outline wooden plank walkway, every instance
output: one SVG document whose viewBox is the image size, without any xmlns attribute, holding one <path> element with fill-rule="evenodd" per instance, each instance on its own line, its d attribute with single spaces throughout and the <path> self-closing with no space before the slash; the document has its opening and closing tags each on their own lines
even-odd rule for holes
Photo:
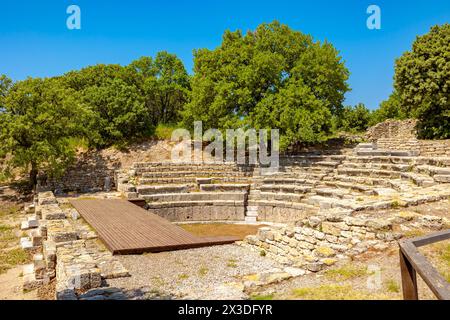
<svg viewBox="0 0 450 320">
<path fill-rule="evenodd" d="M 75 208 L 91 227 L 95 229 L 100 239 L 113 254 L 138 254 L 146 252 L 159 252 L 226 244 L 241 240 L 236 237 L 198 237 L 173 224 L 165 219 L 125 200 L 105 200 L 99 199 L 92 200 L 74 200 L 70 201 Z"/>
</svg>

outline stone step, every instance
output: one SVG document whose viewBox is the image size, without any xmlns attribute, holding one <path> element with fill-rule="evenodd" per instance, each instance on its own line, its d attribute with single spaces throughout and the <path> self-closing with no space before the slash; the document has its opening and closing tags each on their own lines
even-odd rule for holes
<svg viewBox="0 0 450 320">
<path fill-rule="evenodd" d="M 336 181 L 330 180 L 332 181 L 327 181 L 323 183 L 327 186 L 338 188 L 347 189 L 363 193 L 369 195 L 375 195 L 375 191 L 370 187 L 369 186 L 355 183 L 344 182 Z"/>
<path fill-rule="evenodd" d="M 450 183 L 450 175 L 434 175 L 433 178 L 436 182 L 443 183 Z"/>
<path fill-rule="evenodd" d="M 341 155 L 337 154 L 333 155 L 314 155 L 308 154 L 310 155 L 302 155 L 280 156 L 280 163 L 284 165 L 287 164 L 291 165 L 294 164 L 307 164 L 314 163 L 322 161 L 339 161 L 345 159 L 346 155 Z"/>
<path fill-rule="evenodd" d="M 224 168 L 251 168 L 251 166 L 245 166 L 238 165 L 234 162 L 208 162 L 210 163 L 204 162 L 200 163 L 194 162 L 182 162 L 166 161 L 164 162 L 137 162 L 133 163 L 132 167 L 133 169 L 150 168 L 181 168 L 185 167 L 192 168 L 200 168 L 204 167 L 219 168 L 223 169 Z"/>
<path fill-rule="evenodd" d="M 204 192 L 219 192 L 236 191 L 248 193 L 250 188 L 250 184 L 205 184 L 207 185 L 202 185 L 200 186 L 200 190 Z"/>
<path fill-rule="evenodd" d="M 246 215 L 246 216 L 251 217 L 258 217 L 258 213 L 257 209 L 255 212 L 254 210 L 250 211 L 247 210 Z"/>
<path fill-rule="evenodd" d="M 309 192 L 313 189 L 311 186 L 307 186 L 287 185 L 283 185 L 277 184 L 271 185 L 265 184 L 260 187 L 260 191 L 263 192 L 284 193 L 303 194 Z"/>
<path fill-rule="evenodd" d="M 357 150 L 363 149 L 367 149 L 376 150 L 377 148 L 377 144 L 375 143 L 360 143 L 354 148 Z"/>
<path fill-rule="evenodd" d="M 337 199 L 318 195 L 314 195 L 309 197 L 304 200 L 307 204 L 319 206 L 322 209 L 332 208 L 336 208 L 353 209 L 355 206 L 353 201 Z"/>
<path fill-rule="evenodd" d="M 162 178 L 139 178 L 139 184 L 142 185 L 168 184 L 188 184 L 194 186 L 199 184 L 197 180 L 203 180 L 207 179 L 212 181 L 216 183 L 223 183 L 227 182 L 238 183 L 248 183 L 253 178 L 249 177 L 216 177 L 212 176 L 202 177 L 197 176 L 195 177 L 188 177 L 170 178 L 166 177 Z"/>
<path fill-rule="evenodd" d="M 151 195 L 156 194 L 175 193 L 186 193 L 190 190 L 188 185 L 141 185 L 136 187 L 137 193 L 140 195 Z"/>
<path fill-rule="evenodd" d="M 385 196 L 394 197 L 399 196 L 399 193 L 397 191 L 397 190 L 390 188 L 375 188 L 374 190 L 377 196 Z"/>
<path fill-rule="evenodd" d="M 433 178 L 427 175 L 417 173 L 409 172 L 407 173 L 402 173 L 401 176 L 402 179 L 410 180 L 411 181 L 418 186 L 425 187 L 432 186 L 436 184 L 436 183 Z"/>
<path fill-rule="evenodd" d="M 289 178 L 275 177 L 271 177 L 269 178 L 265 178 L 263 181 L 264 184 L 279 185 L 286 185 L 290 184 L 297 185 L 303 185 L 301 186 L 309 185 L 311 186 L 316 184 L 318 182 L 314 180 L 304 179 Z"/>
<path fill-rule="evenodd" d="M 256 201 L 249 201 L 248 204 L 252 206 L 258 206 L 259 210 L 263 207 L 267 206 L 272 207 L 286 208 L 290 208 L 307 212 L 312 212 L 316 213 L 318 209 L 316 206 L 303 202 L 298 203 L 292 202 L 283 201 L 271 200 L 258 200 Z"/>
<path fill-rule="evenodd" d="M 330 181 L 323 182 L 331 185 L 336 181 L 339 188 L 341 182 L 345 184 L 340 187 L 344 187 L 346 183 L 349 186 L 354 184 L 355 188 L 361 187 L 360 192 L 364 192 L 364 185 L 368 186 L 370 190 L 367 190 L 367 194 L 375 194 L 373 187 L 378 186 L 392 188 L 398 191 L 408 191 L 417 187 L 406 180 L 398 179 L 389 179 L 375 178 L 359 176 L 353 176 L 337 175 L 333 177 L 329 177 Z"/>
<path fill-rule="evenodd" d="M 450 176 L 450 168 L 444 167 L 440 167 L 428 165 L 420 165 L 422 166 L 417 166 L 415 171 L 419 173 L 424 174 L 431 176 L 439 175 L 440 176 Z"/>
<path fill-rule="evenodd" d="M 292 170 L 290 171 L 285 172 L 282 176 L 276 176 L 279 177 L 283 177 L 287 179 L 291 178 L 292 179 L 300 179 L 314 181 L 319 181 L 323 179 L 323 178 L 327 176 L 327 174 L 321 174 L 304 172 Z"/>
<path fill-rule="evenodd" d="M 152 202 L 148 203 L 148 209 L 161 209 L 165 208 L 188 207 L 194 207 L 198 206 L 202 207 L 211 206 L 219 206 L 238 207 L 242 207 L 245 205 L 245 201 L 231 200 L 197 200 L 195 201 L 178 201 L 156 202 Z"/>
<path fill-rule="evenodd" d="M 342 190 L 333 188 L 317 188 L 313 190 L 317 195 L 326 197 L 330 197 L 342 199 L 344 196 L 349 194 L 350 193 L 346 190 Z"/>
<path fill-rule="evenodd" d="M 257 216 L 245 216 L 245 222 L 248 223 L 257 223 Z"/>
<path fill-rule="evenodd" d="M 333 171 L 335 167 L 327 167 L 307 166 L 292 166 L 288 167 L 285 167 L 285 172 L 289 173 L 310 174 L 314 174 L 317 176 L 326 174 Z"/>
<path fill-rule="evenodd" d="M 304 194 L 288 193 L 283 193 L 265 192 L 261 192 L 259 199 L 264 200 L 288 201 L 289 202 L 301 202 L 302 198 L 303 200 L 305 196 Z"/>
<path fill-rule="evenodd" d="M 335 168 L 342 162 L 338 161 L 320 161 L 314 164 L 315 165 L 323 167 Z"/>
<path fill-rule="evenodd" d="M 379 150 L 381 149 L 375 150 L 366 150 L 362 149 L 360 150 L 356 150 L 355 153 L 359 156 L 390 156 L 407 157 L 418 156 L 420 152 L 409 150 L 410 151 L 390 150 Z"/>
<path fill-rule="evenodd" d="M 244 192 L 198 192 L 194 193 L 171 193 L 163 194 L 143 195 L 139 197 L 151 203 L 158 202 L 165 202 L 188 201 L 220 201 L 224 200 L 237 201 L 246 201 L 246 193 Z"/>
<path fill-rule="evenodd" d="M 416 161 L 417 157 L 404 157 L 384 156 L 348 156 L 344 161 L 343 159 L 342 163 L 348 162 L 357 163 L 376 163 L 397 164 L 412 164 Z"/>
<path fill-rule="evenodd" d="M 359 169 L 347 168 L 338 168 L 336 172 L 340 175 L 360 176 L 371 177 L 376 177 L 395 178 L 399 178 L 401 174 L 401 173 L 397 171 L 385 170 L 369 169 L 365 169 L 357 168 Z"/>
<path fill-rule="evenodd" d="M 363 169 L 384 170 L 391 171 L 406 172 L 411 171 L 412 167 L 411 165 L 403 164 L 378 163 L 370 163 L 372 162 L 367 163 L 353 162 L 345 161 L 337 168 L 344 168 Z"/>
<path fill-rule="evenodd" d="M 243 175 L 238 172 L 216 171 L 176 171 L 178 172 L 170 171 L 161 171 L 157 172 L 151 172 L 143 173 L 142 176 L 144 178 L 168 178 L 195 177 L 193 178 L 202 177 L 242 177 Z"/>
<path fill-rule="evenodd" d="M 146 172 L 151 173 L 149 172 L 166 171 L 171 171 L 175 172 L 182 171 L 216 171 L 220 170 L 227 171 L 233 171 L 237 172 L 242 171 L 246 171 L 246 169 L 242 170 L 241 171 L 238 167 L 220 166 L 213 166 L 209 165 L 197 166 L 190 166 L 184 165 L 180 166 L 174 165 L 167 165 L 163 166 L 156 166 L 140 167 L 141 172 Z"/>
</svg>

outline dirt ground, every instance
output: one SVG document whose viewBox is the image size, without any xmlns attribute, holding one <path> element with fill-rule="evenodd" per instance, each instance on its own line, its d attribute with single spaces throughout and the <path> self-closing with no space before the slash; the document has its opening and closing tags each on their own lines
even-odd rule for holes
<svg viewBox="0 0 450 320">
<path fill-rule="evenodd" d="M 256 234 L 259 228 L 266 226 L 262 224 L 258 225 L 229 224 L 221 223 L 197 223 L 195 224 L 180 224 L 179 226 L 191 233 L 195 235 L 203 237 L 226 236 L 235 236 L 243 240 L 246 236 Z"/>
</svg>

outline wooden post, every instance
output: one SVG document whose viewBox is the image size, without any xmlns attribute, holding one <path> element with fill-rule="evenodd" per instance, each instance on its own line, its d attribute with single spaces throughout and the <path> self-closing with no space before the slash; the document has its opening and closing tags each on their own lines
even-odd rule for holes
<svg viewBox="0 0 450 320">
<path fill-rule="evenodd" d="M 418 300 L 418 296 L 417 279 L 416 272 L 411 264 L 408 259 L 400 249 L 400 263 L 402 283 L 403 296 L 404 300 Z"/>
</svg>

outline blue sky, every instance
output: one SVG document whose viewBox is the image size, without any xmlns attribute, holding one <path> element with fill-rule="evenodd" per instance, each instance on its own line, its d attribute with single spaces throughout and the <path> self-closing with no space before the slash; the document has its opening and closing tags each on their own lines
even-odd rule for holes
<svg viewBox="0 0 450 320">
<path fill-rule="evenodd" d="M 0 74 L 6 74 L 15 80 L 23 79 L 29 76 L 36 77 L 52 76 L 97 63 L 115 63 L 126 64 L 143 55 L 153 56 L 158 51 L 165 50 L 177 54 L 184 62 L 189 72 L 193 72 L 192 50 L 198 48 L 214 48 L 219 45 L 224 30 L 253 29 L 262 22 L 270 22 L 276 19 L 295 29 L 312 35 L 317 40 L 329 40 L 339 50 L 351 74 L 349 82 L 352 90 L 346 97 L 346 104 L 365 103 L 370 109 L 374 108 L 391 93 L 395 59 L 409 49 L 416 36 L 427 32 L 432 25 L 450 22 L 450 0 L 409 1 L 403 0 L 370 0 L 313 1 L 301 0 L 292 1 L 278 0 L 215 0 L 166 1 L 140 0 L 114 1 L 110 0 L 70 0 L 36 1 L 2 0 L 0 6 Z M 66 7 L 76 3 L 81 9 L 82 30 L 69 30 L 66 26 Z M 371 4 L 376 4 L 381 8 L 382 30 L 369 30 L 366 26 L 366 9 Z"/>
</svg>

